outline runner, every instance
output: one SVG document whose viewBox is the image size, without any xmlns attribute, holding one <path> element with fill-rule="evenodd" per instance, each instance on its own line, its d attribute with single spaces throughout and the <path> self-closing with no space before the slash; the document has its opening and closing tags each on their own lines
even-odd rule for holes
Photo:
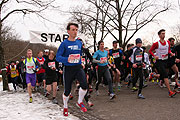
<svg viewBox="0 0 180 120">
<path fill-rule="evenodd" d="M 146 47 L 142 47 L 144 51 L 144 60 L 145 66 L 143 68 L 144 80 L 143 87 L 147 87 L 147 81 L 149 74 L 149 64 L 150 66 L 149 56 L 147 52 L 146 54 Z"/>
<path fill-rule="evenodd" d="M 55 57 L 55 55 L 54 51 L 50 51 L 49 54 L 49 56 L 44 63 L 43 69 L 44 68 L 46 72 L 46 82 L 47 88 L 46 86 L 47 92 L 45 96 L 47 97 L 50 93 L 51 91 L 51 85 L 53 85 L 53 98 L 52 102 L 55 104 L 58 104 L 58 101 L 56 100 L 57 86 L 57 78 L 56 69 L 58 69 L 58 65 L 59 65 L 57 61 L 56 61 L 54 57 Z"/>
<path fill-rule="evenodd" d="M 25 56 L 21 56 L 21 58 L 20 62 L 17 67 L 18 67 L 19 74 L 21 82 L 23 89 L 24 92 L 26 92 L 26 88 L 27 86 L 25 77 L 25 73 L 22 73 L 21 69 L 21 65 L 22 67 L 24 63 L 23 62 L 25 58 Z"/>
<path fill-rule="evenodd" d="M 18 88 L 21 83 L 20 74 L 18 69 L 19 63 L 19 61 L 16 61 L 15 63 L 17 71 L 17 80 L 18 86 L 17 86 Z"/>
<path fill-rule="evenodd" d="M 159 83 L 160 74 L 158 74 L 157 68 L 155 62 L 156 64 L 156 62 L 155 58 L 151 55 L 150 54 L 149 58 L 151 65 L 150 64 L 151 68 L 151 72 L 149 76 L 149 81 L 153 81 L 151 82 L 154 83 L 156 78 L 156 83 L 158 83 L 160 87 L 163 87 L 163 83 L 162 85 L 160 81 Z"/>
<path fill-rule="evenodd" d="M 168 63 L 169 70 L 170 74 L 169 75 L 171 79 L 171 77 L 175 72 L 175 77 L 174 77 L 176 84 L 174 88 L 174 91 L 176 91 L 176 87 L 177 89 L 179 85 L 180 86 L 179 82 L 178 81 L 178 75 L 179 71 L 177 66 L 176 63 L 177 62 L 179 62 L 176 57 L 177 57 L 175 53 L 175 45 L 174 44 L 175 40 L 176 39 L 172 38 L 167 39 L 171 42 L 170 43 L 171 52 L 174 53 L 175 56 L 169 56 Z"/>
<path fill-rule="evenodd" d="M 85 68 L 84 69 L 87 76 L 87 80 L 89 89 L 92 93 L 92 76 L 93 78 L 92 73 L 92 69 L 93 71 L 92 65 L 92 61 L 93 59 L 90 53 L 88 48 L 85 48 L 85 46 L 83 42 L 82 55 L 82 64 L 83 64 Z"/>
<path fill-rule="evenodd" d="M 117 48 L 118 41 L 117 43 L 117 41 L 113 41 L 112 45 L 113 43 L 113 49 L 110 49 L 109 51 L 109 55 L 113 57 L 114 59 L 115 68 L 117 68 L 117 70 L 115 71 L 118 71 L 113 73 L 116 74 L 114 76 L 115 78 L 114 79 L 115 81 L 113 82 L 117 82 L 118 88 L 119 91 L 121 87 L 120 82 L 120 76 L 123 72 L 122 67 L 123 53 L 121 49 Z"/>
<path fill-rule="evenodd" d="M 158 42 L 154 43 L 153 44 L 150 50 L 149 49 L 149 53 L 156 59 L 156 64 L 155 62 L 159 75 L 160 73 L 160 77 L 163 81 L 164 80 L 166 86 L 168 90 L 169 96 L 172 97 L 176 95 L 176 93 L 171 91 L 170 84 L 169 86 L 168 74 L 166 70 L 168 67 L 168 53 L 170 56 L 174 56 L 175 55 L 171 52 L 170 47 L 170 42 L 165 40 L 164 41 L 165 35 L 165 30 L 163 29 L 158 32 L 158 33 L 160 40 Z M 154 55 L 153 51 L 155 50 L 156 51 L 156 55 Z"/>
<path fill-rule="evenodd" d="M 105 80 L 106 79 L 108 83 L 110 96 L 110 99 L 114 99 L 116 95 L 113 92 L 112 84 L 112 80 L 110 72 L 108 66 L 108 51 L 104 50 L 104 42 L 102 41 L 100 41 L 98 42 L 99 50 L 95 52 L 93 58 L 93 62 L 98 64 L 98 79 L 96 83 L 96 89 L 95 87 L 98 96 L 99 92 L 98 89 L 100 82 L 101 84 L 102 78 L 103 76 Z"/>
<path fill-rule="evenodd" d="M 124 67 L 125 71 L 124 78 L 125 76 L 125 80 L 127 83 L 128 81 L 127 86 L 129 89 L 131 82 L 132 84 L 132 66 L 129 55 L 131 51 L 131 50 L 134 46 L 134 44 L 128 44 L 127 47 L 127 49 L 124 53 L 125 58 L 124 61 Z"/>
<path fill-rule="evenodd" d="M 133 81 L 132 79 L 133 85 L 132 90 L 135 91 L 137 91 L 138 90 L 138 98 L 143 99 L 145 99 L 145 97 L 141 94 L 143 86 L 143 66 L 145 66 L 144 61 L 144 50 L 140 47 L 142 47 L 142 40 L 139 38 L 137 38 L 136 41 L 136 46 L 132 49 L 131 50 L 129 55 L 131 56 L 131 62 L 133 70 Z M 136 87 L 136 84 L 139 77 L 140 82 L 139 80 L 139 90 Z"/>
<path fill-rule="evenodd" d="M 89 49 L 85 48 L 85 46 L 81 38 L 80 40 L 79 38 L 80 42 L 81 40 L 83 44 L 82 53 L 82 59 L 81 57 L 83 67 L 86 75 L 88 85 L 88 89 L 86 94 L 84 98 L 89 107 L 92 107 L 94 104 L 89 100 L 90 96 L 90 94 L 92 91 L 92 85 L 91 87 L 92 83 L 92 68 L 91 64 L 93 59 L 89 51 Z"/>
<path fill-rule="evenodd" d="M 115 85 L 117 81 L 118 83 L 118 91 L 120 91 L 120 86 L 121 88 L 120 83 L 120 72 L 116 67 L 114 62 L 114 58 L 113 57 L 109 55 L 109 48 L 107 47 L 105 47 L 104 50 L 108 51 L 108 65 L 112 80 L 113 80 L 113 91 L 115 91 L 116 86 Z M 108 83 L 105 77 L 103 77 L 103 79 L 104 85 L 108 85 Z"/>
<path fill-rule="evenodd" d="M 174 50 L 174 51 L 176 55 L 176 64 L 178 68 L 179 71 L 180 69 L 180 44 L 178 44 L 178 46 L 177 44 Z M 180 73 L 179 76 L 180 78 Z"/>
<path fill-rule="evenodd" d="M 46 83 L 45 78 L 45 69 L 44 69 L 41 67 L 41 69 L 36 73 L 37 75 L 37 89 L 39 89 L 41 83 L 42 85 L 43 83 L 44 93 L 46 93 L 46 85 L 45 81 Z M 39 50 L 37 59 L 41 66 L 42 66 L 44 64 L 45 60 L 46 59 L 41 56 L 43 56 L 43 52 L 41 50 L 40 52 Z"/>
<path fill-rule="evenodd" d="M 33 50 L 29 49 L 27 51 L 27 58 L 23 61 L 24 65 L 23 63 L 21 70 L 22 70 L 22 73 L 26 72 L 26 79 L 27 87 L 30 99 L 29 98 L 29 103 L 32 103 L 33 99 L 32 98 L 32 89 L 33 91 L 36 84 L 36 72 L 39 70 L 40 66 L 40 65 L 36 58 L 32 57 L 32 51 Z"/>
<path fill-rule="evenodd" d="M 43 58 L 45 58 L 45 60 L 48 59 L 49 51 L 49 49 L 45 49 L 44 52 Z"/>
<path fill-rule="evenodd" d="M 9 65 L 9 70 L 12 83 L 13 83 L 14 90 L 16 93 L 18 84 L 17 79 L 17 74 L 18 70 L 16 65 L 14 61 L 12 61 L 10 67 Z"/>
<path fill-rule="evenodd" d="M 59 62 L 58 69 L 56 69 L 57 77 L 57 91 L 59 91 L 61 85 L 62 87 L 63 85 L 63 63 Z"/>
<path fill-rule="evenodd" d="M 71 90 L 72 83 L 74 79 L 78 79 L 79 83 L 80 83 L 79 96 L 77 104 L 83 112 L 86 112 L 87 110 L 84 105 L 83 102 L 84 96 L 86 95 L 88 86 L 84 70 L 83 69 L 81 64 L 82 48 L 82 43 L 81 41 L 76 39 L 77 34 L 78 30 L 78 24 L 73 23 L 69 23 L 67 26 L 67 31 L 69 35 L 69 38 L 64 40 L 61 44 L 59 48 L 56 56 L 56 60 L 59 62 L 62 62 L 64 65 L 64 87 L 65 89 L 63 94 L 64 112 L 64 116 L 68 116 L 68 101 Z"/>
</svg>

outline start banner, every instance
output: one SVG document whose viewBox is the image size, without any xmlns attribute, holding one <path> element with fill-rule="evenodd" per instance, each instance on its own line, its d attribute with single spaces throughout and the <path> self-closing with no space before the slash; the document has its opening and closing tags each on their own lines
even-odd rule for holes
<svg viewBox="0 0 180 120">
<path fill-rule="evenodd" d="M 30 43 L 52 43 L 61 42 L 65 40 L 67 37 L 68 39 L 68 34 L 62 34 L 56 33 L 52 33 L 37 31 L 29 31 L 30 35 Z"/>
</svg>

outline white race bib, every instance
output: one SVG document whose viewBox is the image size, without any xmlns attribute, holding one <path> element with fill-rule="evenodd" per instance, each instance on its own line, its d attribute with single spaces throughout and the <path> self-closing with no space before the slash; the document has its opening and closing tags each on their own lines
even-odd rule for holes
<svg viewBox="0 0 180 120">
<path fill-rule="evenodd" d="M 35 67 L 33 66 L 27 66 L 28 69 L 31 70 Z"/>
<path fill-rule="evenodd" d="M 49 62 L 48 65 L 48 67 L 52 68 L 51 67 L 55 68 L 55 62 Z"/>
<path fill-rule="evenodd" d="M 119 52 L 111 54 L 113 55 L 113 58 L 117 58 L 120 57 Z"/>
<path fill-rule="evenodd" d="M 142 59 L 142 55 L 136 55 L 136 61 L 141 61 Z"/>
<path fill-rule="evenodd" d="M 101 60 L 99 61 L 105 61 L 103 62 L 107 63 L 107 57 L 103 57 L 99 59 Z"/>
<path fill-rule="evenodd" d="M 72 54 L 68 56 L 73 58 L 74 59 L 70 60 L 70 63 L 79 63 L 80 61 L 80 54 Z"/>
</svg>

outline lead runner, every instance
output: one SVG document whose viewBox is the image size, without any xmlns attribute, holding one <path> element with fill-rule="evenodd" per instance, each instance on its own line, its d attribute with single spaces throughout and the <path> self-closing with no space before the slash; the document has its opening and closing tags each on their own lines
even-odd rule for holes
<svg viewBox="0 0 180 120">
<path fill-rule="evenodd" d="M 86 112 L 87 110 L 84 105 L 83 102 L 84 97 L 87 91 L 88 85 L 87 87 L 87 82 L 84 70 L 83 69 L 81 64 L 82 48 L 82 42 L 76 38 L 78 31 L 78 24 L 74 23 L 69 23 L 67 26 L 67 31 L 69 35 L 69 37 L 62 42 L 58 50 L 56 55 L 56 59 L 58 62 L 62 62 L 64 65 L 64 90 L 65 88 L 63 95 L 64 110 L 63 112 L 64 116 L 68 116 L 68 105 L 69 95 L 71 91 L 71 88 L 73 80 L 76 79 L 80 82 L 79 97 L 78 99 L 77 106 L 81 108 L 81 111 Z"/>
</svg>

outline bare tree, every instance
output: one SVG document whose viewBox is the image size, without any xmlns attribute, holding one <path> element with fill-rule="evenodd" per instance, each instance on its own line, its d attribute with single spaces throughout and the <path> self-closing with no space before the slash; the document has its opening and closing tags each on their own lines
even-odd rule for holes
<svg viewBox="0 0 180 120">
<path fill-rule="evenodd" d="M 172 32 L 174 39 L 175 37 L 176 43 L 180 43 L 180 24 L 176 25 L 175 27 L 173 27 Z"/>
<path fill-rule="evenodd" d="M 103 16 L 99 16 L 98 18 L 92 14 L 87 14 L 82 11 L 74 12 L 85 16 L 90 19 L 90 18 L 103 26 L 103 31 L 107 31 L 114 39 L 118 41 L 120 46 L 124 48 L 128 43 L 134 36 L 138 31 L 148 24 L 155 21 L 157 16 L 162 13 L 167 11 L 170 7 L 169 3 L 165 1 L 166 0 L 160 2 L 159 4 L 157 0 L 120 0 L 122 1 L 116 0 L 86 0 L 90 3 L 96 7 L 96 9 L 104 14 Z M 99 14 L 95 10 L 91 12 L 97 14 L 95 15 Z"/>
<path fill-rule="evenodd" d="M 108 6 L 106 9 L 104 2 L 100 1 L 94 1 L 100 6 L 101 6 L 101 9 L 99 9 L 95 6 L 90 5 L 87 9 L 78 6 L 76 7 L 71 11 L 70 12 L 72 16 L 72 20 L 77 22 L 81 25 L 81 29 L 80 32 L 85 35 L 93 38 L 94 42 L 93 40 L 94 53 L 96 51 L 97 43 L 97 38 L 100 38 L 100 40 L 104 40 L 108 34 L 108 32 L 105 28 L 107 22 L 105 21 L 107 16 L 104 14 L 108 11 Z M 101 10 L 102 9 L 106 12 L 105 13 Z M 91 45 L 90 47 L 92 47 Z M 99 33 L 101 34 L 98 34 Z"/>
<path fill-rule="evenodd" d="M 49 8 L 50 7 L 55 7 L 51 4 L 56 0 L 15 0 L 16 4 L 18 4 L 20 6 L 26 6 L 21 8 L 16 8 L 16 6 L 14 6 L 14 9 L 10 10 L 7 8 L 9 4 L 11 4 L 12 1 L 10 0 L 1 0 L 0 5 L 0 69 L 5 68 L 5 62 L 4 49 L 2 41 L 3 40 L 2 35 L 2 26 L 5 20 L 9 18 L 11 15 L 16 13 L 21 14 L 25 16 L 27 14 L 32 14 L 30 13 L 36 14 L 41 17 L 43 18 L 43 15 L 42 17 L 41 12 Z M 3 90 L 9 90 L 8 86 L 8 82 L 6 76 L 6 71 L 4 70 L 2 71 L 3 85 Z"/>
<path fill-rule="evenodd" d="M 110 34 L 114 37 L 114 39 L 118 41 L 120 46 L 124 48 L 127 44 L 139 30 L 151 22 L 152 22 L 155 20 L 156 16 L 163 12 L 167 11 L 170 7 L 168 3 L 164 1 L 163 6 L 158 4 L 156 0 L 120 0 L 122 1 L 116 0 L 99 0 L 106 4 L 106 7 L 110 6 L 109 11 L 107 12 L 105 11 L 97 4 L 96 3 L 97 0 L 86 0 L 91 3 L 101 10 L 107 15 L 108 19 L 105 19 L 109 22 L 108 23 L 106 28 Z M 114 30 L 112 31 L 109 29 L 113 28 Z M 118 34 L 117 36 L 114 34 Z"/>
</svg>

